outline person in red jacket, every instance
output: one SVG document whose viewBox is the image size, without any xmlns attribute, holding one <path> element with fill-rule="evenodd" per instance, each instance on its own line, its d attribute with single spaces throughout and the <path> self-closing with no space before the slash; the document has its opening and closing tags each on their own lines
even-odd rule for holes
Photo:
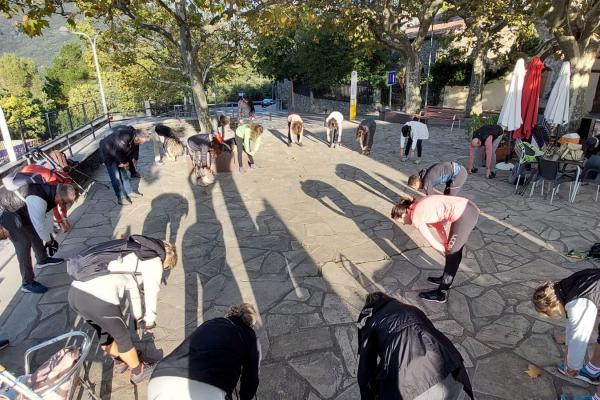
<svg viewBox="0 0 600 400">
<path fill-rule="evenodd" d="M 54 169 L 50 169 L 40 165 L 30 164 L 32 165 L 26 165 L 21 168 L 20 172 L 31 176 L 36 175 L 40 176 L 43 182 L 51 185 L 66 184 L 72 184 L 73 181 L 68 174 L 58 171 Z M 64 204 L 60 204 L 52 210 L 55 220 L 66 234 L 70 229 L 70 224 L 67 218 L 67 209 Z"/>
</svg>

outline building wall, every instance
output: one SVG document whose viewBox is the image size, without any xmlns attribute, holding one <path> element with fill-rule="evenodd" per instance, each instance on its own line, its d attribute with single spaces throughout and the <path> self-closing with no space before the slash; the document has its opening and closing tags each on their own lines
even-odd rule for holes
<svg viewBox="0 0 600 400">
<path fill-rule="evenodd" d="M 512 73 L 499 80 L 493 80 L 484 85 L 483 102 L 483 111 L 500 111 L 509 86 Z M 468 93 L 468 86 L 448 86 L 444 88 L 443 102 L 443 106 L 451 108 L 464 109 Z M 561 63 L 553 63 L 553 69 L 552 73 L 546 80 L 541 92 L 540 106 L 544 106 L 551 91 L 553 85 L 558 75 Z M 592 73 L 590 79 L 585 96 L 585 106 L 584 111 L 587 113 L 591 111 L 600 73 Z M 600 58 L 594 64 L 593 69 L 597 70 L 600 69 Z"/>
</svg>

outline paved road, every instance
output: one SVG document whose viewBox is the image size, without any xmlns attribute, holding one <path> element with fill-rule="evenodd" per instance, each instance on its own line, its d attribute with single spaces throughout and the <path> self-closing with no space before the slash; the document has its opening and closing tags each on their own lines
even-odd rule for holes
<svg viewBox="0 0 600 400">
<path fill-rule="evenodd" d="M 575 205 L 566 204 L 566 192 L 553 205 L 538 196 L 528 199 L 512 195 L 512 187 L 502 180 L 503 173 L 495 180 L 485 180 L 480 173 L 470 177 L 462 193 L 479 204 L 482 212 L 477 229 L 471 235 L 461 269 L 447 305 L 422 304 L 416 293 L 428 287 L 426 276 L 440 273 L 442 260 L 413 229 L 396 225 L 388 217 L 393 202 L 403 193 L 409 193 L 403 182 L 418 168 L 412 163 L 399 163 L 399 125 L 379 123 L 372 157 L 359 156 L 353 136 L 356 125 L 346 122 L 343 140 L 347 147 L 333 150 L 324 144 L 323 116 L 309 116 L 304 148 L 285 146 L 287 124 L 283 113 L 269 120 L 267 116 L 260 117 L 269 131 L 265 135 L 264 144 L 256 159 L 260 168 L 245 174 L 222 174 L 211 188 L 190 186 L 182 159 L 159 166 L 152 164 L 152 147 L 142 148 L 141 170 L 144 176 L 138 187 L 145 195 L 131 207 L 117 208 L 111 192 L 97 185 L 74 213 L 74 230 L 62 241 L 61 254 L 67 256 L 92 244 L 128 233 L 144 233 L 176 241 L 181 260 L 159 295 L 158 324 L 153 341 L 142 337 L 137 343 L 149 356 L 158 357 L 171 351 L 195 327 L 208 318 L 223 315 L 229 305 L 243 301 L 257 303 L 261 317 L 260 338 L 264 352 L 259 399 L 358 399 L 355 320 L 367 291 L 384 290 L 424 309 L 438 328 L 447 334 L 462 352 L 479 399 L 551 399 L 562 393 L 590 394 L 593 388 L 558 378 L 552 365 L 560 359 L 563 350 L 553 342 L 552 335 L 562 330 L 562 321 L 551 321 L 535 316 L 529 301 L 531 290 L 539 280 L 562 277 L 593 264 L 573 261 L 561 256 L 570 248 L 584 249 L 600 239 L 596 206 L 590 189 L 579 195 Z M 1 318 L 1 334 L 9 335 L 14 344 L 0 353 L 0 362 L 19 371 L 23 349 L 74 327 L 86 328 L 64 302 L 69 282 L 64 266 L 42 271 L 39 280 L 53 288 L 41 297 L 17 293 Z M 106 399 L 146 398 L 144 384 L 135 392 L 125 376 L 112 377 L 110 367 L 97 352 L 90 357 L 89 378 Z M 467 150 L 463 132 L 431 127 L 431 138 L 425 145 L 425 165 L 440 160 L 465 160 Z M 530 362 L 543 368 L 542 377 L 532 380 L 524 372 Z M 96 178 L 108 182 L 105 171 L 99 169 Z"/>
</svg>

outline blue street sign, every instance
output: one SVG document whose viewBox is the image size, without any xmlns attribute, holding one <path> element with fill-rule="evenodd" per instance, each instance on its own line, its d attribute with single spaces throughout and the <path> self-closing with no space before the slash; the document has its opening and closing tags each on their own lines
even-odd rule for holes
<svg viewBox="0 0 600 400">
<path fill-rule="evenodd" d="M 396 71 L 388 71 L 387 74 L 387 85 L 395 85 L 396 83 Z"/>
</svg>

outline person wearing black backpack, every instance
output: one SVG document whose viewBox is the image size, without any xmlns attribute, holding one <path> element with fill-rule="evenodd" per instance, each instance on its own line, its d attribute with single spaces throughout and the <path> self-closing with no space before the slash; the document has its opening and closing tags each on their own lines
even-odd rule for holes
<svg viewBox="0 0 600 400">
<path fill-rule="evenodd" d="M 120 305 L 127 295 L 132 315 L 138 324 L 143 324 L 146 330 L 150 330 L 156 326 L 157 297 L 164 271 L 172 269 L 177 264 L 177 255 L 174 245 L 148 236 L 133 235 L 129 238 L 110 241 L 96 245 L 68 261 L 67 271 L 75 279 L 72 283 L 68 295 L 69 306 L 80 315 L 96 330 L 102 349 L 114 360 L 113 369 L 114 373 L 123 373 L 130 369 L 130 381 L 134 384 L 138 384 L 149 377 L 153 369 L 153 364 L 141 361 L 131 339 L 125 316 L 121 312 Z M 144 286 L 144 315 L 142 315 L 142 306 L 138 284 Z"/>
</svg>

